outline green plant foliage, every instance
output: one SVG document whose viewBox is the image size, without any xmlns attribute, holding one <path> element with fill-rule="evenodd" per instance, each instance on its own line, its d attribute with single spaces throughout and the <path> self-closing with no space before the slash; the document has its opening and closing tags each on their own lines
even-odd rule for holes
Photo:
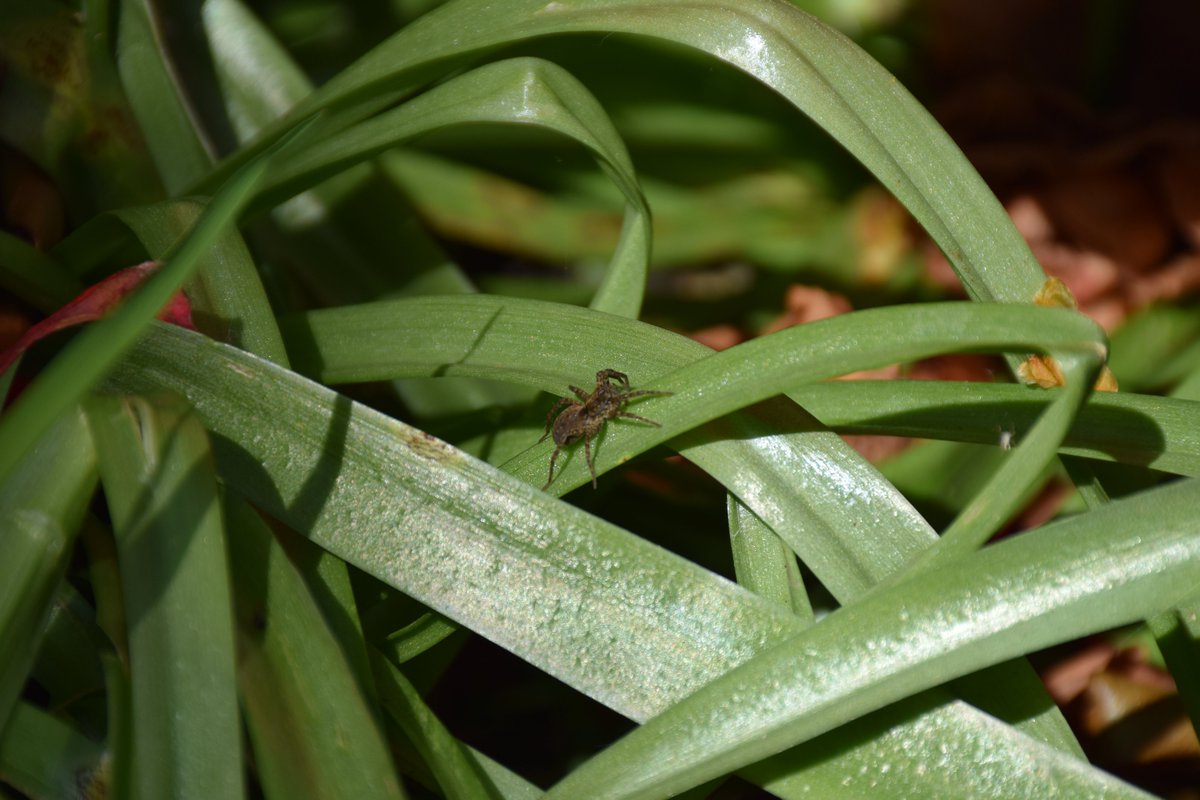
<svg viewBox="0 0 1200 800">
<path fill-rule="evenodd" d="M 89 417 L 105 491 L 112 512 L 128 629 L 131 696 L 133 785 L 139 796 L 242 796 L 242 776 L 221 766 L 240 762 L 240 742 L 235 683 L 231 600 L 222 521 L 206 434 L 179 401 L 105 398 L 92 401 Z"/>
<path fill-rule="evenodd" d="M 73 410 L 56 420 L 41 441 L 25 458 L 12 478 L 0 485 L 0 516 L 4 521 L 5 536 L 0 541 L 0 586 L 0 641 L 7 655 L 0 673 L 0 724 L 10 715 L 30 666 L 58 583 L 62 579 L 73 541 L 96 481 L 95 455 L 79 411 Z"/>
<path fill-rule="evenodd" d="M 1103 331 L 1076 310 L 1034 304 L 1046 277 L 996 199 L 939 125 L 897 80 L 843 32 L 882 25 L 883 6 L 750 0 L 549 0 L 264 4 L 262 20 L 238 0 L 178 9 L 151 0 L 15 5 L 0 11 L 0 55 L 13 70 L 0 101 L 40 112 L 0 118 L 0 137 L 70 196 L 66 237 L 50 248 L 0 230 L 0 288 L 48 313 L 112 272 L 151 258 L 162 266 L 104 321 L 33 348 L 1 384 L 16 396 L 0 417 L 0 785 L 37 798 L 91 792 L 119 797 L 538 797 L 585 798 L 701 797 L 731 774 L 781 797 L 1139 797 L 1141 792 L 1091 764 L 1024 656 L 1116 627 L 1147 623 L 1194 714 L 1200 486 L 1200 332 L 1189 310 L 1152 309 L 1114 337 L 1114 369 L 1135 389 L 1173 389 L 1175 397 L 1091 392 L 1110 349 Z M 466 644 L 483 639 L 522 661 L 544 688 L 553 679 L 635 725 L 555 762 L 513 721 L 540 691 L 475 699 L 462 685 Z M 872 279 L 859 229 L 864 179 L 846 153 L 892 194 L 945 254 L 971 300 L 948 302 L 901 264 Z M 594 493 L 582 445 L 565 445 L 547 490 L 546 393 L 575 399 L 603 368 L 625 372 L 639 396 L 625 409 L 659 424 L 611 418 L 588 444 L 601 489 Z M 1062 374 L 1061 386 L 831 378 L 958 352 L 998 354 L 1013 368 L 1037 353 Z M 775 313 L 785 281 L 827 281 L 865 309 L 755 337 L 717 352 L 677 332 L 735 318 L 755 328 Z M 1078 513 L 990 544 L 1051 476 L 1065 473 L 1078 487 Z M 912 436 L 942 441 L 877 469 L 840 434 Z M 454 704 L 505 715 L 499 750 L 484 754 Z M 196 331 L 154 321 L 165 301 L 183 288 Z M 65 55 L 57 75 L 39 58 L 50 41 Z M 563 731 L 592 727 L 555 707 Z"/>
</svg>

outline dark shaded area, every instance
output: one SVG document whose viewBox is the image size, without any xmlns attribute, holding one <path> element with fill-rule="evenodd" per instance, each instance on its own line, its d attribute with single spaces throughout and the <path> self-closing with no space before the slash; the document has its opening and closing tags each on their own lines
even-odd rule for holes
<svg viewBox="0 0 1200 800">
<path fill-rule="evenodd" d="M 590 755 L 596 753 L 634 727 L 634 723 L 590 699 L 481 637 L 475 636 L 470 639 L 426 701 L 453 734 L 542 787 L 553 784 Z"/>
</svg>

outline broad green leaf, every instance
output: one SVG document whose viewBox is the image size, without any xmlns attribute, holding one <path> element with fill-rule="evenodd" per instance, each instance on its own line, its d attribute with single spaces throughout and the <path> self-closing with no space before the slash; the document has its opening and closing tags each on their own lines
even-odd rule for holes
<svg viewBox="0 0 1200 800">
<path fill-rule="evenodd" d="M 241 748 L 236 693 L 232 601 L 217 488 L 206 433 L 180 401 L 161 398 L 153 404 L 143 399 L 94 398 L 89 405 L 89 421 L 97 446 L 101 476 L 114 523 L 128 630 L 132 720 L 132 784 L 139 797 L 242 797 Z"/>
<path fill-rule="evenodd" d="M 713 352 L 698 343 L 656 327 L 570 307 L 508 298 L 476 297 L 397 301 L 315 313 L 282 322 L 297 369 L 329 383 L 391 378 L 399 375 L 430 376 L 492 364 L 486 376 L 562 393 L 568 384 L 586 384 L 598 368 L 612 366 L 628 373 L 636 384 Z M 846 444 L 789 403 L 771 403 L 726 419 L 682 442 L 684 455 L 727 486 L 811 565 L 835 595 L 846 601 L 900 567 L 933 541 L 934 533 L 900 494 Z M 529 481 L 542 485 L 551 448 L 547 444 L 524 455 Z M 554 486 L 581 485 L 591 478 L 581 464 L 557 477 Z M 614 425 L 600 444 L 600 451 L 617 431 Z M 529 436 L 531 445 L 541 432 Z"/>
<path fill-rule="evenodd" d="M 844 725 L 780 755 L 756 763 L 738 772 L 780 798 L 937 798 L 1035 797 L 1040 798 L 1138 798 L 1146 800 L 1147 795 L 1090 766 L 1076 753 L 1054 748 L 1030 736 L 1016 735 L 1014 725 L 962 702 L 941 704 L 936 693 L 926 692 Z M 1006 707 L 1022 713 L 1028 698 L 1009 695 Z"/>
<path fill-rule="evenodd" d="M 1091 321 L 1063 310 L 1014 305 L 951 304 L 889 308 L 862 312 L 789 329 L 701 359 L 707 349 L 661 329 L 617 320 L 574 308 L 512 299 L 475 297 L 422 299 L 316 312 L 284 324 L 285 336 L 296 343 L 293 353 L 299 368 L 330 382 L 438 375 L 500 378 L 563 394 L 568 383 L 587 385 L 588 371 L 570 364 L 619 367 L 639 387 L 669 390 L 675 394 L 638 404 L 639 413 L 662 422 L 662 428 L 611 425 L 594 455 L 597 472 L 604 471 L 699 424 L 815 380 L 954 350 L 997 348 L 1017 350 L 1064 348 L 1095 357 L 1099 334 Z M 878 562 L 878 556 L 850 556 L 864 546 L 860 532 L 844 543 L 792 537 L 786 517 L 774 510 L 790 492 L 763 492 L 755 484 L 762 472 L 756 469 L 725 470 L 696 453 L 697 446 L 732 438 L 719 430 L 689 433 L 682 452 L 718 478 L 741 482 L 727 487 L 786 540 L 837 596 L 847 599 L 890 574 L 917 551 L 898 561 Z M 506 468 L 534 484 L 544 472 L 553 444 L 545 441 L 514 459 Z M 582 458 L 567 459 L 550 490 L 558 494 L 590 479 Z M 845 521 L 845 481 L 831 480 L 830 464 L 805 483 L 833 482 L 838 519 Z M 526 347 L 531 336 L 539 343 L 536 351 Z M 442 328 L 448 318 L 457 321 L 453 329 Z M 1063 398 L 1068 409 L 1075 398 Z"/>
<path fill-rule="evenodd" d="M 19 463 L 19 468 L 0 484 L 0 600 L 0 730 L 20 695 L 71 553 L 74 538 L 96 483 L 95 452 L 81 413 L 73 408 L 54 422 Z"/>
<path fill-rule="evenodd" d="M 322 617 L 322 613 L 300 573 L 264 523 L 242 498 L 226 493 L 225 508 L 229 526 L 238 627 L 238 681 L 259 776 L 268 797 L 395 798 L 404 797 L 379 726 L 365 700 L 343 651 Z"/>
<path fill-rule="evenodd" d="M 720 578 L 569 506 L 424 434 L 255 357 L 187 332 L 161 326 L 113 376 L 112 387 L 139 392 L 172 388 L 187 395 L 212 432 L 222 475 L 258 507 L 304 533 L 319 545 L 454 620 L 483 631 L 496 642 L 632 717 L 643 718 L 660 709 L 668 696 L 678 696 L 698 686 L 696 668 L 709 677 L 743 659 L 793 624 L 788 616 Z M 674 659 L 695 664 L 691 669 L 668 668 L 653 650 L 670 642 Z M 728 612 L 732 594 L 759 611 L 751 620 Z M 684 602 L 698 612 L 686 618 L 673 616 L 672 602 Z M 696 649 L 720 640 L 721 657 Z M 662 586 L 645 583 L 638 575 L 657 575 Z M 507 577 L 498 585 L 493 570 Z M 264 429 L 264 417 L 276 422 Z"/>
<path fill-rule="evenodd" d="M 117 388 L 142 391 L 172 388 L 186 393 L 213 430 L 223 476 L 245 490 L 256 504 L 301 528 L 313 541 L 623 713 L 644 721 L 756 652 L 801 629 L 797 618 L 695 566 L 564 504 L 427 436 L 258 359 L 177 329 L 158 325 L 111 381 Z M 1110 781 L 1074 760 L 961 703 L 924 698 L 925 728 L 912 729 L 904 718 L 890 720 L 883 729 L 896 731 L 887 748 L 897 787 L 944 785 L 943 778 L 919 767 L 946 752 L 989 752 L 997 764 L 1038 764 L 1028 773 L 1006 769 L 1005 785 L 1018 794 L 1036 794 L 1048 769 L 1063 777 L 1063 785 L 1085 795 Z M 799 798 L 814 785 L 833 791 L 845 780 L 846 761 L 799 750 L 762 779 L 781 784 L 780 796 Z M 833 733 L 833 753 L 853 752 L 862 764 L 876 763 L 878 727 Z M 995 785 L 996 775 L 973 767 L 956 773 L 954 784 L 968 794 Z M 281 423 L 265 431 L 259 421 L 266 416 Z M 306 490 L 319 475 L 322 491 Z"/>
<path fill-rule="evenodd" d="M 799 635 L 742 665 L 633 731 L 552 788 L 547 798 L 662 798 L 768 756 L 920 690 L 987 665 L 1054 644 L 1143 619 L 1177 602 L 1200 581 L 1200 538 L 1194 509 L 1200 498 L 1200 485 L 1194 479 L 1113 503 L 1103 509 L 1015 537 L 954 562 L 952 568 L 926 572 L 837 611 Z"/>
</svg>

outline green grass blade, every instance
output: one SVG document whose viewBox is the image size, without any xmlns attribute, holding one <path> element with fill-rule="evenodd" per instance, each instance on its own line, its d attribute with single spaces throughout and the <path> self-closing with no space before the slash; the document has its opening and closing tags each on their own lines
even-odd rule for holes
<svg viewBox="0 0 1200 800">
<path fill-rule="evenodd" d="M 76 533 L 96 483 L 95 452 L 81 414 L 75 409 L 60 417 L 20 462 L 16 472 L 0 484 L 0 600 L 0 730 L 22 690 L 34 658 L 60 582 L 65 571 Z"/>
<path fill-rule="evenodd" d="M 815 619 L 794 554 L 778 536 L 732 494 L 727 500 L 732 555 L 738 583 L 753 592 L 789 609 L 801 619 L 810 623 Z"/>
<path fill-rule="evenodd" d="M 1147 624 L 1153 634 L 1171 675 L 1175 680 L 1179 695 L 1189 716 L 1194 730 L 1200 731 L 1200 622 L 1200 598 L 1194 594 L 1176 607 L 1149 619 Z"/>
<path fill-rule="evenodd" d="M 180 401 L 98 398 L 89 405 L 89 420 L 97 445 L 102 481 L 114 521 L 128 626 L 131 687 L 134 785 L 140 797 L 241 797 L 243 792 L 231 598 L 224 532 L 206 432 Z"/>
<path fill-rule="evenodd" d="M 116 62 L 123 86 L 168 194 L 177 194 L 209 173 L 213 160 L 209 148 L 199 137 L 199 129 L 166 51 L 165 37 L 152 0 L 129 0 L 120 4 Z"/>
<path fill-rule="evenodd" d="M 772 754 L 924 688 L 1020 654 L 1145 618 L 1181 599 L 1200 579 L 1200 538 L 1194 509 L 1200 500 L 1200 483 L 1188 481 L 1113 503 L 1106 508 L 1011 539 L 954 562 L 954 568 L 925 573 L 836 612 L 798 636 L 739 667 L 623 738 L 549 791 L 547 798 L 662 798 Z"/>
<path fill-rule="evenodd" d="M 404 797 L 379 726 L 365 702 L 348 660 L 327 625 L 302 576 L 262 520 L 243 499 L 226 494 L 225 507 L 231 533 L 230 544 L 236 595 L 239 647 L 238 680 L 260 780 L 268 797 L 391 798 Z"/>
<path fill-rule="evenodd" d="M 1045 403 L 1040 394 L 1016 385 L 922 381 L 841 381 L 808 385 L 792 392 L 792 396 L 831 428 L 844 433 L 898 435 L 997 445 L 1024 440 Z M 1187 476 L 1200 477 L 1200 404 L 1194 401 L 1121 392 L 1093 394 L 1080 412 L 1064 441 L 1062 453 L 1093 459 L 1136 465 Z"/>
<path fill-rule="evenodd" d="M 0 725 L 0 779 L 31 798 L 63 798 L 84 796 L 94 777 L 102 768 L 103 747 L 87 738 L 63 721 L 36 707 L 22 702 L 17 705 L 6 725 Z"/>
</svg>

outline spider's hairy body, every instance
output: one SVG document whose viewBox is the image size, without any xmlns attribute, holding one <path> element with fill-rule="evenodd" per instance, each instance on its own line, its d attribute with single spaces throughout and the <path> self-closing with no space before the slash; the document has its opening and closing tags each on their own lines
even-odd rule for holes
<svg viewBox="0 0 1200 800">
<path fill-rule="evenodd" d="M 546 422 L 546 432 L 538 442 L 551 435 L 556 445 L 550 460 L 549 477 L 543 489 L 548 488 L 554 477 L 554 464 L 563 447 L 583 439 L 587 463 L 595 489 L 597 479 L 590 447 L 590 442 L 608 420 L 620 417 L 637 420 L 658 427 L 659 423 L 641 416 L 624 411 L 625 405 L 633 398 L 645 396 L 666 396 L 672 392 L 645 390 L 631 391 L 628 375 L 612 369 L 605 369 L 596 373 L 596 389 L 590 393 L 574 385 L 568 387 L 577 399 L 563 398 L 549 411 Z"/>
</svg>

